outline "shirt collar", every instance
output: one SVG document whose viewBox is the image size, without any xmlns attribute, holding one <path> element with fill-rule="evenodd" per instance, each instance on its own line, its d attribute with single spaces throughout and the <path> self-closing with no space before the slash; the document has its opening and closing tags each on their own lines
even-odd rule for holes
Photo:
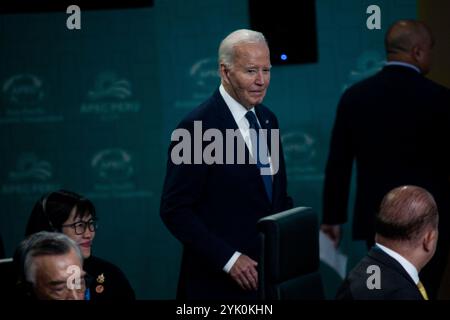
<svg viewBox="0 0 450 320">
<path fill-rule="evenodd" d="M 242 105 L 233 98 L 225 89 L 222 84 L 221 84 L 219 88 L 220 93 L 229 109 L 231 112 L 237 124 L 238 122 L 238 125 L 241 121 L 245 116 L 245 114 L 249 111 L 253 111 L 251 112 L 255 113 L 255 108 L 253 107 L 249 110 L 248 110 Z"/>
<path fill-rule="evenodd" d="M 402 256 L 396 252 L 378 243 L 374 244 L 381 249 L 384 252 L 394 259 L 399 263 L 400 263 L 405 270 L 410 276 L 413 280 L 415 284 L 418 284 L 419 280 L 418 272 L 415 266 L 410 262 Z"/>
<path fill-rule="evenodd" d="M 405 62 L 397 61 L 390 61 L 385 63 L 386 66 L 392 66 L 390 65 L 401 66 L 408 67 L 413 69 L 419 73 L 421 73 L 420 69 L 416 66 Z"/>
</svg>

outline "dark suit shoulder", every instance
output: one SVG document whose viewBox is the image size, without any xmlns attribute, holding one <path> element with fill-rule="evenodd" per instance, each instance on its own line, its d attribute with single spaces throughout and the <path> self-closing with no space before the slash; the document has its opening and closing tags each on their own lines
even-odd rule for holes
<svg viewBox="0 0 450 320">
<path fill-rule="evenodd" d="M 85 260 L 84 267 L 93 270 L 98 271 L 103 270 L 117 274 L 123 274 L 123 273 L 120 268 L 115 265 L 112 263 L 101 258 L 95 256 L 91 256 Z"/>
<path fill-rule="evenodd" d="M 396 260 L 379 250 L 375 251 L 371 250 L 349 274 L 339 289 L 336 298 L 340 300 L 411 300 L 422 300 L 420 293 L 410 277 L 400 264 Z"/>
<path fill-rule="evenodd" d="M 262 104 L 260 104 L 255 107 L 256 108 L 260 110 L 260 111 L 264 113 L 269 117 L 276 118 L 276 115 L 266 106 Z"/>
<path fill-rule="evenodd" d="M 382 86 L 391 89 L 408 88 L 413 89 L 418 88 L 421 90 L 415 91 L 411 91 L 412 94 L 435 93 L 444 94 L 448 94 L 450 91 L 449 89 L 437 83 L 414 70 L 408 67 L 398 66 L 387 66 L 375 74 L 354 84 L 348 88 L 344 94 L 356 94 L 367 93 L 380 94 L 374 90 L 374 86 L 377 87 Z"/>
<path fill-rule="evenodd" d="M 422 76 L 421 79 L 423 83 L 423 85 L 431 91 L 432 91 L 439 94 L 448 95 L 450 94 L 450 89 L 428 78 L 424 76 Z"/>
<path fill-rule="evenodd" d="M 226 107 L 226 105 L 218 89 L 214 94 L 202 103 L 197 107 L 190 111 L 180 122 L 176 128 L 184 128 L 189 129 L 193 128 L 194 121 L 202 121 L 203 127 L 214 127 L 214 126 L 218 120 L 218 110 L 224 112 L 227 110 L 221 110 L 221 108 Z"/>
<path fill-rule="evenodd" d="M 195 121 L 202 121 L 202 129 L 217 128 L 223 127 L 224 119 L 233 119 L 231 112 L 225 102 L 218 89 L 216 90 L 213 95 L 197 107 L 188 113 L 181 121 L 176 128 L 182 128 L 192 130 Z M 278 121 L 275 115 L 267 106 L 260 104 L 255 107 L 256 115 L 262 115 L 277 127 L 278 127 Z"/>
</svg>

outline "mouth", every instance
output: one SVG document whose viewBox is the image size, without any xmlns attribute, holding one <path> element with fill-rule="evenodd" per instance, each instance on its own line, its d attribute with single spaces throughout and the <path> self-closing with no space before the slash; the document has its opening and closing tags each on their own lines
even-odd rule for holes
<svg viewBox="0 0 450 320">
<path fill-rule="evenodd" d="M 87 242 L 82 243 L 78 244 L 80 245 L 80 247 L 86 248 L 90 248 L 91 246 L 91 242 L 89 241 Z"/>
<path fill-rule="evenodd" d="M 264 95 L 264 92 L 266 91 L 250 91 L 250 95 L 253 96 L 259 96 Z"/>
</svg>

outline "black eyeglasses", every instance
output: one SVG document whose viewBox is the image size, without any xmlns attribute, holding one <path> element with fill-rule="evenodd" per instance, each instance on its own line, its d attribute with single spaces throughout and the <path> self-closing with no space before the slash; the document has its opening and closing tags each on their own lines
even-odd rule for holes
<svg viewBox="0 0 450 320">
<path fill-rule="evenodd" d="M 75 233 L 75 234 L 79 235 L 83 234 L 86 230 L 86 228 L 89 228 L 90 231 L 93 232 L 98 228 L 97 222 L 95 219 L 91 219 L 88 221 L 81 221 L 70 224 L 64 225 L 61 226 L 64 227 L 70 227 L 74 229 Z"/>
</svg>

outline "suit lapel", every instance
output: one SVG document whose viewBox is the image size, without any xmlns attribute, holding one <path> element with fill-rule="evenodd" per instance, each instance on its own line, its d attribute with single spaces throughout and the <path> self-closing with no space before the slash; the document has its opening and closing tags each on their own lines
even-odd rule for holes
<svg viewBox="0 0 450 320">
<path fill-rule="evenodd" d="M 221 131 L 224 136 L 224 156 L 226 153 L 226 130 L 231 129 L 235 131 L 237 130 L 239 133 L 237 137 L 239 144 L 243 144 L 245 147 L 245 159 L 249 159 L 250 154 L 243 138 L 241 134 L 238 126 L 231 112 L 225 102 L 218 89 L 217 89 L 213 97 L 215 100 L 213 107 L 215 108 L 214 113 L 218 118 L 218 123 L 220 127 L 216 128 Z M 237 163 L 237 146 L 235 143 L 234 148 L 234 163 Z"/>
<path fill-rule="evenodd" d="M 220 126 L 219 130 L 225 135 L 227 129 L 240 130 L 231 112 L 222 97 L 219 90 L 216 90 L 213 96 L 215 103 L 212 104 L 219 119 Z M 259 179 L 258 187 L 259 191 L 263 196 L 265 200 L 270 204 L 271 203 L 268 198 L 265 190 L 264 183 L 260 175 L 260 171 L 255 164 L 236 165 L 238 169 L 243 169 L 242 174 L 245 175 L 249 174 L 251 179 Z M 257 116 L 262 128 L 269 129 L 270 123 L 264 113 L 260 111 L 258 107 L 256 107 Z M 238 138 L 245 146 L 245 158 L 247 162 L 251 156 L 247 147 L 241 134 L 239 134 Z M 237 145 L 234 146 L 235 156 L 234 163 L 237 163 Z M 226 153 L 226 144 L 224 138 L 224 156 Z"/>
<path fill-rule="evenodd" d="M 273 124 L 271 123 L 267 113 L 261 108 L 257 106 L 256 105 L 255 110 L 256 114 L 260 123 L 262 129 L 266 129 L 267 131 L 266 143 L 269 151 L 270 154 L 271 152 L 270 134 L 271 132 L 272 126 Z"/>
</svg>

